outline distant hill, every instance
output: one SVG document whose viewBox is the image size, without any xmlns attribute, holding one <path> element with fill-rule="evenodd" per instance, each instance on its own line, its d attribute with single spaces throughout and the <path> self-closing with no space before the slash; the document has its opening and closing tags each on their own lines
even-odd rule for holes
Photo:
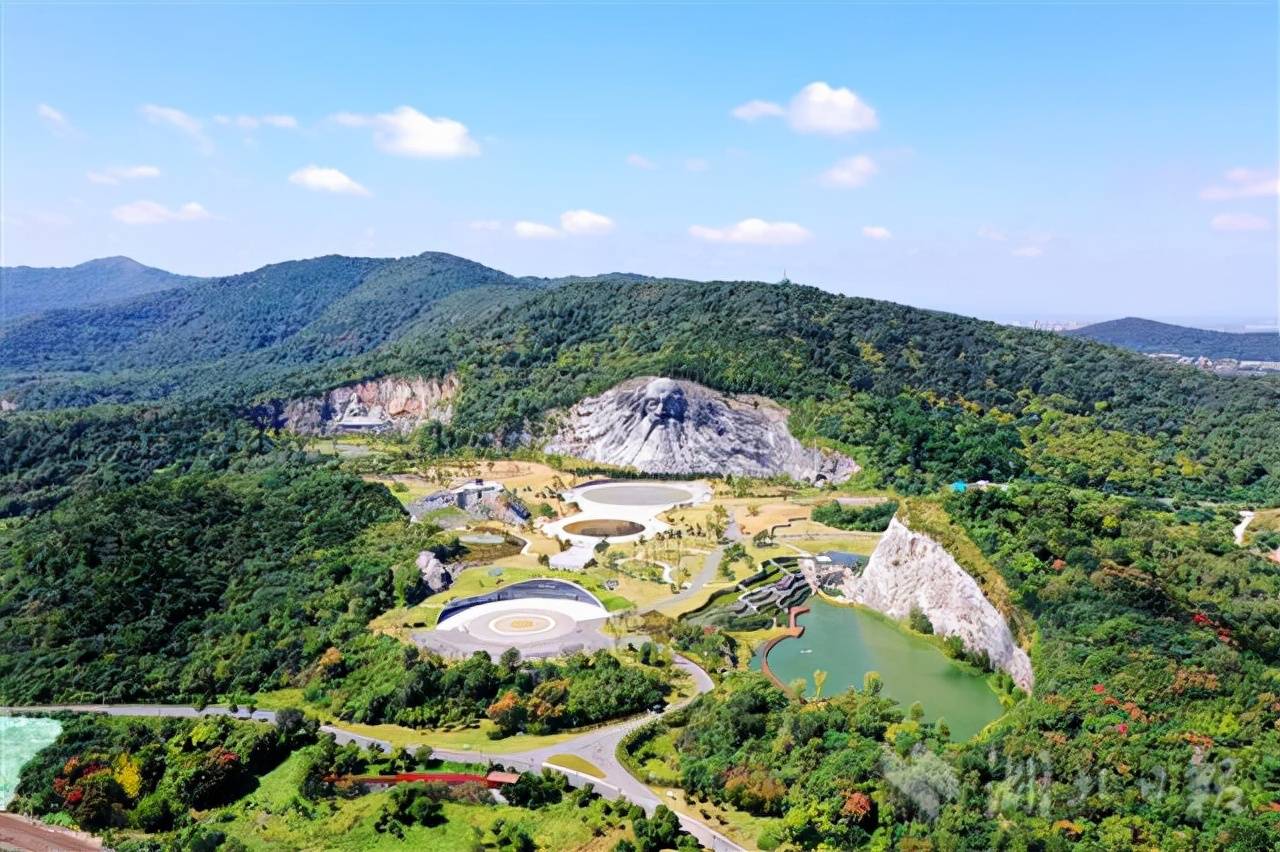
<svg viewBox="0 0 1280 852">
<path fill-rule="evenodd" d="M 1280 361 L 1280 335 L 1266 332 L 1252 333 L 1231 333 L 1187 327 L 1134 317 L 1120 319 L 1095 324 L 1067 332 L 1071 336 L 1084 338 L 1144 353 L 1172 353 L 1191 357 L 1228 358 L 1255 360 Z"/>
<path fill-rule="evenodd" d="M 124 301 L 36 315 L 0 330 L 0 387 L 50 383 L 58 388 L 47 405 L 77 405 L 183 396 L 217 396 L 225 390 L 240 398 L 292 372 L 305 384 L 310 371 L 365 352 L 409 332 L 429 338 L 460 317 L 472 318 L 547 286 L 545 281 L 520 279 L 450 254 L 427 253 L 399 259 L 330 256 L 275 264 L 235 276 L 196 280 L 184 287 L 143 295 Z"/>
<path fill-rule="evenodd" d="M 73 308 L 119 301 L 146 294 L 182 286 L 201 279 L 175 274 L 141 264 L 127 257 L 117 256 L 88 261 L 73 267 L 41 268 L 22 266 L 0 268 L 0 323 L 52 310 Z"/>
</svg>

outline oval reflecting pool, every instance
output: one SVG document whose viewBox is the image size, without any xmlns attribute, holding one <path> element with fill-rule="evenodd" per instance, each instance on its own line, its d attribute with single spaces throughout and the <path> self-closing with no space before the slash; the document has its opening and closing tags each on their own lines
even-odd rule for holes
<svg viewBox="0 0 1280 852">
<path fill-rule="evenodd" d="M 780 640 L 767 655 L 771 670 L 780 681 L 788 684 L 798 677 L 806 679 L 806 694 L 813 696 L 815 669 L 828 672 L 823 694 L 829 697 L 851 688 L 861 688 L 865 673 L 876 670 L 881 676 L 884 694 L 900 702 L 905 712 L 915 700 L 922 703 L 926 720 L 945 719 L 954 741 L 968 739 L 1004 712 L 996 695 L 987 685 L 984 677 L 953 662 L 930 642 L 907 633 L 879 617 L 861 609 L 831 603 L 815 596 L 809 599 L 810 612 L 799 616 L 798 623 L 806 627 L 802 637 Z M 751 666 L 760 669 L 759 652 Z"/>
<path fill-rule="evenodd" d="M 627 520 L 613 519 L 590 519 L 571 522 L 564 525 L 563 531 L 570 534 L 601 538 L 627 536 L 643 532 L 645 528 L 642 524 Z"/>
<path fill-rule="evenodd" d="M 676 486 L 639 482 L 634 483 L 612 483 L 589 487 L 582 491 L 583 498 L 598 504 L 620 506 L 659 506 L 676 504 L 693 500 L 695 495 L 688 489 Z"/>
</svg>

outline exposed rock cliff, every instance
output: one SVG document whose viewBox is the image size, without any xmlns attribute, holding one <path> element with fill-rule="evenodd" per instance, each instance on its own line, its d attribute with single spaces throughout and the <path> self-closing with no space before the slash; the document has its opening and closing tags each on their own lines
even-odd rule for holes
<svg viewBox="0 0 1280 852">
<path fill-rule="evenodd" d="M 562 415 L 545 450 L 616 465 L 628 466 L 650 473 L 715 473 L 765 477 L 784 474 L 803 481 L 844 481 L 860 468 L 849 458 L 832 452 L 803 446 L 787 429 L 787 411 L 766 398 L 723 394 L 693 382 L 643 376 L 622 383 L 598 396 L 584 399 Z"/>
<path fill-rule="evenodd" d="M 284 403 L 276 417 L 276 426 L 305 434 L 329 434 L 345 431 L 393 431 L 408 432 L 425 422 L 433 420 L 449 422 L 453 414 L 452 404 L 459 387 L 457 377 L 450 375 L 442 379 L 385 377 L 334 389 L 321 396 L 295 400 Z"/>
<path fill-rule="evenodd" d="M 970 652 L 985 652 L 995 667 L 1008 673 L 1017 685 L 1030 693 L 1034 678 L 1028 655 L 1016 644 L 1006 621 L 985 596 L 976 582 L 942 546 L 927 536 L 912 531 L 895 518 L 878 544 L 861 576 L 848 575 L 840 588 L 845 597 L 898 619 L 906 618 L 915 607 L 929 618 L 935 634 L 945 636 L 958 635 Z"/>
</svg>

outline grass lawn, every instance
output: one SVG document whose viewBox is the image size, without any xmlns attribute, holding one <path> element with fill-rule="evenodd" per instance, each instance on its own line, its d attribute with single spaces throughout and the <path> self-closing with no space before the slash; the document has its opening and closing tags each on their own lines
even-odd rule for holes
<svg viewBox="0 0 1280 852">
<path fill-rule="evenodd" d="M 594 764 L 584 758 L 574 754 L 562 753 L 551 756 L 546 762 L 579 772 L 597 778 L 604 778 L 606 774 Z"/>
<path fill-rule="evenodd" d="M 835 531 L 836 534 L 792 539 L 783 539 L 786 543 L 815 554 L 829 550 L 836 550 L 866 555 L 870 555 L 881 538 L 882 533 L 870 533 L 843 531 Z"/>
<path fill-rule="evenodd" d="M 725 835 L 747 849 L 759 849 L 759 837 L 769 828 L 782 828 L 782 819 L 777 817 L 758 817 L 745 812 L 720 806 L 710 802 L 696 801 L 692 804 L 685 804 L 683 790 L 678 787 L 651 786 L 650 789 L 672 810 L 697 819 Z"/>
<path fill-rule="evenodd" d="M 324 709 L 308 704 L 303 698 L 301 689 L 282 689 L 258 694 L 253 697 L 259 709 L 273 710 L 289 707 L 301 709 L 323 722 L 353 733 L 388 741 L 393 747 L 427 745 L 444 749 L 467 751 L 471 750 L 503 754 L 512 753 L 559 744 L 581 734 L 580 730 L 540 736 L 522 734 L 496 740 L 490 739 L 487 732 L 495 728 L 491 720 L 483 719 L 474 727 L 450 731 L 423 731 L 391 724 L 368 725 L 346 722 L 338 719 Z"/>
<path fill-rule="evenodd" d="M 301 808 L 276 811 L 243 802 L 217 813 L 211 824 L 254 850 L 370 850 L 374 852 L 431 849 L 445 850 L 483 848 L 492 841 L 491 829 L 498 819 L 518 824 L 528 832 L 540 849 L 607 849 L 628 833 L 624 829 L 610 826 L 601 818 L 598 807 L 580 808 L 568 801 L 535 810 L 500 805 L 445 803 L 443 809 L 444 823 L 433 827 L 413 826 L 405 829 L 403 838 L 375 831 L 374 824 L 391 791 L 384 791 L 348 799 L 303 804 Z M 607 838 L 609 845 L 596 845 Z"/>
<path fill-rule="evenodd" d="M 1245 531 L 1245 543 L 1250 543 L 1254 535 L 1267 532 L 1280 532 L 1280 508 L 1257 510 Z"/>
<path fill-rule="evenodd" d="M 672 618 L 677 618 L 686 613 L 694 610 L 706 603 L 715 592 L 732 587 L 734 583 L 724 581 L 718 576 L 688 599 L 676 603 L 659 606 L 657 611 Z"/>
<path fill-rule="evenodd" d="M 435 492 L 441 490 L 441 485 L 416 475 L 408 474 L 393 474 L 391 475 L 367 475 L 362 477 L 365 481 L 382 483 L 404 506 L 419 498 Z"/>
</svg>

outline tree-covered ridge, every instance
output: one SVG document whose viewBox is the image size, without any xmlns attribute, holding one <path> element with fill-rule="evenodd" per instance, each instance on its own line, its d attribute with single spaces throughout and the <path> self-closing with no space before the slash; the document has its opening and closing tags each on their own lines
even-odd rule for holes
<svg viewBox="0 0 1280 852">
<path fill-rule="evenodd" d="M 0 386 L 27 407 L 53 407 L 180 397 L 247 402 L 264 381 L 359 354 L 414 328 L 428 334 L 433 321 L 449 321 L 448 313 L 430 313 L 439 301 L 470 290 L 496 288 L 492 302 L 503 303 L 512 293 L 536 289 L 541 282 L 519 280 L 483 266 L 447 255 L 431 253 L 394 260 L 332 256 L 277 264 L 237 276 L 202 281 L 187 288 L 143 297 L 119 304 L 59 312 L 14 325 L 0 333 Z M 484 304 L 463 305 L 467 318 L 483 313 Z"/>
<path fill-rule="evenodd" d="M 1152 489 L 1280 496 L 1280 381 L 1221 378 L 1056 335 L 796 286 L 735 282 L 616 281 L 606 278 L 558 287 L 505 310 L 481 327 L 458 326 L 441 335 L 401 340 L 354 362 L 363 374 L 459 371 L 464 383 L 454 424 L 456 443 L 473 444 L 525 434 L 548 409 L 564 407 L 635 375 L 664 375 L 692 379 L 726 391 L 763 394 L 792 406 L 794 431 L 871 451 L 870 460 L 890 484 L 920 490 L 959 478 L 1005 479 L 1051 465 L 1090 464 L 1067 442 L 1056 446 L 1066 457 L 1029 453 L 1024 444 L 1051 412 L 1088 417 L 1087 428 L 1122 441 L 1155 468 L 1144 482 Z"/>
<path fill-rule="evenodd" d="M 99 406 L 87 409 L 49 412 L 21 412 L 0 417 L 0 518 L 47 510 L 70 495 L 138 484 L 160 468 L 222 470 L 234 461 L 272 448 L 272 441 L 246 419 L 225 406 Z"/>
<path fill-rule="evenodd" d="M 428 526 L 409 528 L 398 504 L 384 488 L 323 467 L 260 463 L 241 473 L 159 473 L 140 484 L 74 497 L 55 509 L 0 532 L 0 702 L 14 704 L 82 700 L 193 700 L 232 692 L 247 693 L 279 686 L 312 662 L 325 649 L 364 632 L 368 620 L 396 602 L 388 563 L 410 561 L 435 531 Z"/>
<path fill-rule="evenodd" d="M 1280 361 L 1280 336 L 1273 332 L 1232 333 L 1188 327 L 1133 317 L 1098 323 L 1065 332 L 1070 336 L 1088 339 L 1144 353 L 1174 353 L 1191 357 L 1225 358 Z"/>
<path fill-rule="evenodd" d="M 190 285 L 199 279 L 146 266 L 126 257 L 117 256 L 92 260 L 73 267 L 53 268 L 36 268 L 25 266 L 0 268 L 0 326 L 34 314 L 123 300 L 153 292 Z"/>
</svg>

